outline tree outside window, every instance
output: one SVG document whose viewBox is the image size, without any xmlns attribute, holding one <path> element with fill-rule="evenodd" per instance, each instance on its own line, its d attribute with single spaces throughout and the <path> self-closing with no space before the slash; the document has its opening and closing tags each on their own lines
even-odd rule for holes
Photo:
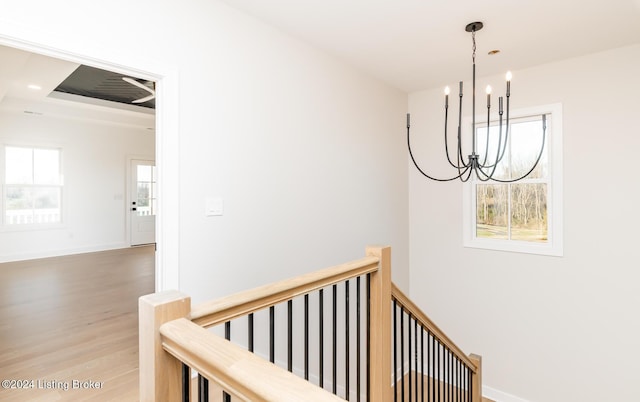
<svg viewBox="0 0 640 402">
<path fill-rule="evenodd" d="M 543 254 L 562 255 L 561 201 L 561 107 L 557 104 L 520 113 L 510 118 L 509 133 L 503 157 L 496 167 L 495 180 L 483 182 L 475 178 L 471 180 L 465 193 L 465 210 L 470 212 L 465 219 L 465 246 L 511 251 L 519 251 Z M 476 126 L 477 151 L 480 163 L 488 165 L 495 160 L 500 133 L 498 122 L 493 123 Z M 546 115 L 546 138 L 542 155 L 535 169 L 524 179 L 511 183 L 499 182 L 518 178 L 528 173 L 538 157 L 543 138 L 543 115 Z M 503 123 L 503 139 L 505 127 Z"/>
</svg>

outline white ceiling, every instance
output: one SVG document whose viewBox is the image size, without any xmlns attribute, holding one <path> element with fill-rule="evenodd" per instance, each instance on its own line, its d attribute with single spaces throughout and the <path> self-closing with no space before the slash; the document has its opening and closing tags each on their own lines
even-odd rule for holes
<svg viewBox="0 0 640 402">
<path fill-rule="evenodd" d="M 55 88 L 71 74 L 79 65 L 75 63 L 0 45 L 0 110 L 35 115 L 45 115 L 102 122 L 106 124 L 115 124 L 146 129 L 155 127 L 154 111 L 149 109 L 136 106 L 104 101 L 75 95 L 53 92 Z M 37 86 L 41 89 L 31 89 L 27 87 L 32 84 Z"/>
<path fill-rule="evenodd" d="M 244 11 L 285 32 L 328 52 L 400 89 L 410 92 L 469 79 L 471 74 L 471 35 L 463 30 L 467 24 L 474 21 L 484 22 L 484 29 L 477 33 L 477 67 L 479 76 L 506 72 L 640 42 L 640 0 L 288 0 L 224 0 L 227 4 Z M 488 50 L 501 49 L 499 55 L 487 56 Z"/>
</svg>

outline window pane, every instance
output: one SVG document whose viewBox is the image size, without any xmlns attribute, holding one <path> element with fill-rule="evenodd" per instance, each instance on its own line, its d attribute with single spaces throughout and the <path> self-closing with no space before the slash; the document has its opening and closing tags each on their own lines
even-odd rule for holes
<svg viewBox="0 0 640 402">
<path fill-rule="evenodd" d="M 516 240 L 538 242 L 545 242 L 548 240 L 547 225 L 547 184 L 513 184 L 511 187 L 512 207 L 511 216 L 512 225 L 511 236 L 512 240 Z"/>
<path fill-rule="evenodd" d="M 61 215 L 60 188 L 56 187 L 41 187 L 33 190 L 34 216 L 34 221 L 37 223 L 53 223 L 61 221 Z"/>
<path fill-rule="evenodd" d="M 508 189 L 507 185 L 489 185 L 481 184 L 477 186 L 477 205 L 476 236 L 479 238 L 508 239 Z"/>
<path fill-rule="evenodd" d="M 509 134 L 511 145 L 511 154 L 512 178 L 519 178 L 528 172 L 533 166 L 539 154 L 542 143 L 542 118 L 534 121 L 528 121 L 511 124 L 511 133 Z M 545 145 L 541 159 L 537 166 L 527 178 L 546 178 L 548 174 L 548 167 L 547 148 Z M 549 120 L 546 125 L 549 126 Z"/>
<path fill-rule="evenodd" d="M 6 199 L 5 220 L 7 224 L 24 224 L 33 222 L 33 198 L 31 189 L 27 187 L 20 187 L 8 186 L 6 192 Z"/>
<path fill-rule="evenodd" d="M 138 182 L 137 185 L 137 206 L 140 207 L 147 206 L 149 205 L 150 191 L 150 184 L 148 183 Z"/>
<path fill-rule="evenodd" d="M 34 149 L 33 152 L 34 165 L 33 163 L 34 175 L 34 184 L 59 184 L 60 170 L 60 163 L 59 151 L 55 149 Z"/>
<path fill-rule="evenodd" d="M 505 126 L 504 123 L 501 131 L 499 125 L 491 125 L 488 132 L 486 127 L 479 127 L 476 131 L 476 141 L 477 153 L 479 156 L 479 163 L 483 166 L 482 170 L 488 175 L 492 174 L 495 165 L 495 172 L 492 177 L 505 180 L 509 178 L 509 168 L 508 164 L 509 158 L 509 148 L 506 143 L 505 138 Z"/>
<path fill-rule="evenodd" d="M 5 147 L 5 157 L 6 164 L 5 168 L 6 184 L 33 184 L 33 173 L 32 168 L 33 164 L 32 155 L 33 157 L 32 148 L 9 147 Z"/>
<path fill-rule="evenodd" d="M 151 165 L 137 165 L 137 201 L 136 208 L 138 216 L 147 216 L 155 214 L 155 194 L 156 190 L 155 185 L 156 167 Z"/>
<path fill-rule="evenodd" d="M 26 187 L 17 187 L 11 186 L 7 187 L 6 194 L 6 209 L 14 211 L 20 210 L 27 209 L 31 210 L 33 206 L 32 201 L 32 192 L 30 188 Z"/>
<path fill-rule="evenodd" d="M 26 187 L 8 186 L 6 194 L 6 209 L 5 216 L 7 224 L 57 223 L 61 221 L 61 189 L 58 187 Z"/>
</svg>

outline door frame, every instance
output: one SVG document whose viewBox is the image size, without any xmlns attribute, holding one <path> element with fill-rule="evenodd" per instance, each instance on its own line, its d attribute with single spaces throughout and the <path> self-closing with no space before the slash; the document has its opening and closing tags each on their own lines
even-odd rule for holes
<svg viewBox="0 0 640 402">
<path fill-rule="evenodd" d="M 156 82 L 156 146 L 155 159 L 158 172 L 158 211 L 156 225 L 155 286 L 156 292 L 171 289 L 180 290 L 179 273 L 179 210 L 179 122 L 179 74 L 177 69 L 173 66 L 142 58 L 137 54 L 107 49 L 102 46 L 95 46 L 88 37 L 65 38 L 26 26 L 19 26 L 0 17 L 0 45 L 6 46 L 90 66 L 135 76 Z"/>
</svg>

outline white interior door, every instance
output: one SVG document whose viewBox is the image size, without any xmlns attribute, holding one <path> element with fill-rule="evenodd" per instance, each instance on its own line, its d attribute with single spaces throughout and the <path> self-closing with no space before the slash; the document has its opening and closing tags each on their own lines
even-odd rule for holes
<svg viewBox="0 0 640 402">
<path fill-rule="evenodd" d="M 131 185 L 129 206 L 131 235 L 131 246 L 155 243 L 155 218 L 157 206 L 156 193 L 156 171 L 155 162 L 150 160 L 131 160 Z"/>
</svg>

